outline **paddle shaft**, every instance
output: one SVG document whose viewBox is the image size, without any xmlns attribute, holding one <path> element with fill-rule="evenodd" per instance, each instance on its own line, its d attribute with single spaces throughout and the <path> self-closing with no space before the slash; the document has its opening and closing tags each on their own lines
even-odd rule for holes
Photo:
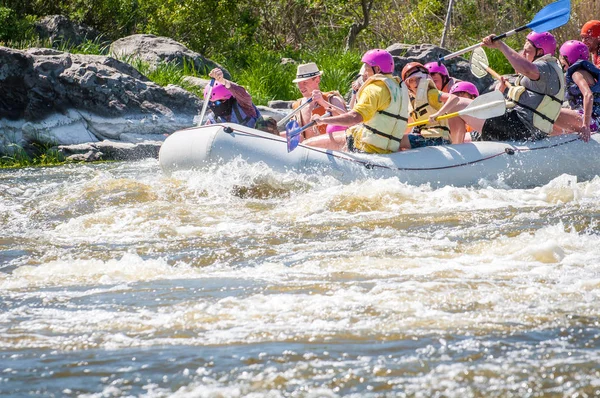
<svg viewBox="0 0 600 398">
<path fill-rule="evenodd" d="M 440 62 L 451 59 L 464 54 L 484 45 L 480 42 L 461 50 L 455 52 L 440 58 L 439 61 Z M 528 25 L 525 25 L 518 28 L 493 37 L 492 41 L 500 40 L 513 35 L 519 32 L 528 28 Z"/>
<path fill-rule="evenodd" d="M 212 92 L 214 85 L 215 80 L 213 77 L 210 81 L 209 85 L 209 89 L 207 95 L 204 99 L 203 107 L 201 112 L 199 121 L 198 125 L 200 126 L 203 125 L 203 121 L 212 93 Z"/>
<path fill-rule="evenodd" d="M 467 111 L 467 107 L 463 110 L 443 115 L 436 118 L 436 121 L 438 121 L 452 118 L 473 112 L 479 111 L 479 110 L 488 108 L 491 106 L 487 104 L 482 104 L 482 105 L 471 107 Z M 407 127 L 412 127 L 421 125 L 425 125 L 429 123 L 428 119 L 418 121 L 414 122 L 408 124 Z"/>
<path fill-rule="evenodd" d="M 468 115 L 479 118 L 486 118 L 498 116 L 500 114 L 504 113 L 506 105 L 505 104 L 504 98 L 500 92 L 495 91 L 490 93 L 485 94 L 478 97 L 474 100 L 466 107 L 458 111 L 442 115 L 436 118 L 436 121 L 447 119 L 463 115 Z M 429 119 L 423 119 L 408 124 L 407 127 L 411 127 L 429 124 Z"/>
<path fill-rule="evenodd" d="M 289 136 L 292 137 L 296 136 L 300 134 L 304 131 L 312 127 L 316 124 L 316 120 L 313 120 L 313 121 L 298 129 L 289 133 Z M 322 117 L 332 116 L 330 112 L 326 112 Z"/>
<path fill-rule="evenodd" d="M 526 29 L 542 29 L 537 31 L 548 31 L 563 25 L 570 19 L 570 1 L 560 0 L 548 5 L 538 12 L 534 18 L 527 24 L 492 38 L 492 41 L 496 41 L 513 35 Z M 475 49 L 483 45 L 483 43 L 478 43 L 471 46 L 440 58 L 439 62 L 453 58 Z M 563 6 L 563 8 L 556 8 Z"/>
<path fill-rule="evenodd" d="M 305 103 L 301 105 L 290 113 L 284 118 L 277 123 L 277 127 L 280 128 L 284 126 L 290 119 L 302 109 L 312 102 L 313 98 L 309 98 Z"/>
<path fill-rule="evenodd" d="M 481 67 L 482 67 L 491 75 L 497 80 L 501 80 L 502 76 L 497 72 L 487 65 L 486 65 L 481 62 L 477 61 Z"/>
<path fill-rule="evenodd" d="M 475 62 L 478 62 L 480 66 L 484 69 L 497 80 L 500 81 L 502 80 L 502 76 L 497 72 L 491 68 L 487 65 L 479 61 L 475 60 Z M 509 87 L 512 86 L 510 83 L 506 82 L 505 84 L 509 86 Z"/>
<path fill-rule="evenodd" d="M 456 117 L 461 115 L 460 110 L 459 112 L 455 112 L 443 115 L 440 116 L 436 118 L 436 121 L 438 121 L 451 118 Z M 429 119 L 422 119 L 424 120 L 417 121 L 407 124 L 407 127 L 414 127 L 416 126 L 425 125 L 429 123 Z M 485 105 L 481 105 L 484 106 L 485 108 Z"/>
</svg>

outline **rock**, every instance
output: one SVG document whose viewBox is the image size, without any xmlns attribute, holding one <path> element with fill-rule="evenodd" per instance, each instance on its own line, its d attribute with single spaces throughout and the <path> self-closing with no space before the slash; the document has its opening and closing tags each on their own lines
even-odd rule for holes
<svg viewBox="0 0 600 398">
<path fill-rule="evenodd" d="M 257 106 L 263 117 L 263 118 L 270 117 L 276 120 L 277 122 L 284 118 L 289 112 L 290 111 L 286 111 L 263 106 Z"/>
<path fill-rule="evenodd" d="M 131 66 L 113 58 L 104 56 L 71 54 L 51 49 L 31 49 L 23 51 L 0 47 L 0 129 L 3 133 L 0 137 L 0 151 L 12 142 L 24 147 L 32 142 L 40 142 L 51 145 L 62 145 L 101 141 L 105 139 L 142 141 L 145 136 L 160 137 L 167 133 L 194 125 L 203 103 L 198 97 L 178 86 L 171 85 L 162 87 L 150 81 Z"/>
<path fill-rule="evenodd" d="M 407 51 L 413 47 L 415 46 L 413 45 L 401 43 L 395 43 L 391 45 L 385 49 L 393 56 L 397 56 L 402 57 L 406 55 Z"/>
<path fill-rule="evenodd" d="M 129 60 L 138 58 L 153 65 L 157 65 L 161 62 L 173 62 L 183 67 L 184 63 L 194 68 L 197 73 L 206 74 L 213 68 L 218 67 L 222 69 L 226 78 L 231 80 L 231 76 L 227 70 L 220 65 L 191 50 L 172 39 L 148 34 L 137 34 L 122 38 L 112 43 L 110 49 L 110 53 L 116 58 Z"/>
<path fill-rule="evenodd" d="M 59 44 L 78 45 L 83 43 L 87 40 L 92 41 L 96 40 L 100 37 L 100 33 L 94 29 L 85 25 L 72 22 L 68 17 L 61 15 L 51 15 L 38 20 L 34 25 L 35 30 L 42 39 L 49 39 L 53 46 Z"/>
<path fill-rule="evenodd" d="M 273 100 L 268 102 L 268 107 L 275 109 L 291 109 L 292 105 L 295 101 L 274 100 Z"/>
<path fill-rule="evenodd" d="M 162 142 L 158 141 L 148 141 L 136 144 L 107 141 L 102 142 L 81 144 L 77 145 L 64 145 L 58 146 L 58 150 L 67 160 L 76 161 L 85 161 L 83 162 L 103 160 L 124 161 L 140 160 L 147 158 L 157 158 Z"/>
<path fill-rule="evenodd" d="M 395 73 L 400 76 L 403 67 L 410 62 L 419 62 L 423 64 L 430 62 L 437 61 L 440 57 L 452 53 L 448 50 L 431 44 L 411 45 L 396 43 L 386 49 L 394 56 L 395 68 Z M 462 80 L 469 81 L 476 85 L 481 94 L 487 92 L 488 88 L 494 79 L 488 75 L 480 79 L 474 76 L 470 71 L 470 65 L 469 61 L 461 57 L 456 57 L 444 62 L 451 76 L 457 79 Z"/>
<path fill-rule="evenodd" d="M 210 79 L 205 79 L 192 76 L 184 76 L 182 80 L 184 81 L 182 82 L 189 84 L 189 85 L 197 87 L 202 90 L 210 83 Z"/>
<path fill-rule="evenodd" d="M 91 150 L 87 152 L 82 154 L 76 154 L 68 156 L 65 160 L 67 161 L 74 162 L 91 162 L 103 160 L 102 159 L 103 154 L 100 152 L 96 150 Z"/>
</svg>

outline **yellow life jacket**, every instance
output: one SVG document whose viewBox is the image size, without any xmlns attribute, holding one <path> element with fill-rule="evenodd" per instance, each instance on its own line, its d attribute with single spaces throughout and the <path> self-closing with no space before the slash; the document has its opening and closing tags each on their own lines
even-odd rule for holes
<svg viewBox="0 0 600 398">
<path fill-rule="evenodd" d="M 539 60 L 547 61 L 552 67 L 557 74 L 560 85 L 559 91 L 555 96 L 536 92 L 521 85 L 521 82 L 524 76 L 520 74 L 517 78 L 514 85 L 508 91 L 506 95 L 507 99 L 520 106 L 533 112 L 533 126 L 546 133 L 551 133 L 554 123 L 558 117 L 562 106 L 565 95 L 565 80 L 563 76 L 563 72 L 557 59 L 549 55 L 545 55 Z M 534 93 L 543 96 L 542 100 L 539 105 L 535 108 L 526 105 L 519 101 L 520 97 L 526 90 Z"/>
<path fill-rule="evenodd" d="M 414 121 L 427 120 L 431 114 L 436 113 L 441 107 L 436 108 L 429 103 L 428 94 L 429 90 L 433 89 L 437 90 L 434 82 L 428 78 L 421 78 L 414 98 L 411 98 L 410 115 Z M 450 131 L 447 120 L 441 120 L 429 125 L 418 128 L 418 130 L 423 137 L 428 138 L 437 138 L 441 137 L 448 140 L 450 139 Z"/>
<path fill-rule="evenodd" d="M 378 110 L 371 119 L 357 126 L 360 131 L 361 143 L 370 145 L 380 149 L 386 152 L 394 152 L 398 151 L 400 147 L 400 143 L 405 131 L 408 118 L 408 111 L 409 97 L 407 88 L 405 84 L 383 74 L 376 74 L 369 78 L 362 86 L 359 90 L 357 96 L 359 97 L 366 86 L 376 81 L 383 81 L 389 91 L 391 100 L 389 106 L 383 110 Z M 360 147 L 360 143 L 356 143 L 356 147 Z"/>
</svg>

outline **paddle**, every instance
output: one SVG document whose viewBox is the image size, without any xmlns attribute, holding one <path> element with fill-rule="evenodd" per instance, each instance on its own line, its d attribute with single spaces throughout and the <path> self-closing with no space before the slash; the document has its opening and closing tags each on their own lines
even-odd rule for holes
<svg viewBox="0 0 600 398">
<path fill-rule="evenodd" d="M 298 146 L 300 138 L 300 134 L 303 130 L 299 126 L 296 120 L 291 120 L 286 126 L 286 131 L 287 151 L 288 153 L 294 150 Z"/>
<path fill-rule="evenodd" d="M 291 112 L 285 117 L 277 123 L 277 127 L 280 128 L 286 125 L 287 122 L 298 112 L 310 103 L 313 101 L 312 97 L 311 97 L 303 104 Z"/>
<path fill-rule="evenodd" d="M 215 80 L 216 79 L 212 78 L 209 83 L 209 87 L 206 97 L 205 95 L 203 106 L 198 124 L 199 126 L 203 126 L 203 122 L 204 116 L 206 112 L 210 98 L 211 98 L 212 92 L 214 85 Z"/>
<path fill-rule="evenodd" d="M 559 27 L 567 23 L 570 18 L 570 9 L 571 7 L 570 0 L 560 0 L 546 6 L 536 14 L 532 21 L 527 24 L 492 38 L 493 41 L 499 40 L 513 35 L 526 29 L 531 29 L 539 33 L 546 32 Z M 449 59 L 454 58 L 482 46 L 482 43 L 479 43 L 440 58 L 438 62 L 442 62 Z"/>
<path fill-rule="evenodd" d="M 496 80 L 501 80 L 501 75 L 489 67 L 489 62 L 486 55 L 485 51 L 481 48 L 476 48 L 472 53 L 470 63 L 471 61 L 471 73 L 478 78 L 482 78 L 488 74 L 492 75 Z"/>
<path fill-rule="evenodd" d="M 287 147 L 288 153 L 294 150 L 298 146 L 300 138 L 301 133 L 309 128 L 313 127 L 316 123 L 316 121 L 312 121 L 301 128 L 295 120 L 291 120 L 286 126 L 286 135 Z M 326 112 L 322 117 L 326 117 L 331 115 L 330 112 Z"/>
<path fill-rule="evenodd" d="M 503 115 L 506 110 L 506 105 L 504 97 L 502 93 L 498 91 L 493 91 L 493 92 L 481 95 L 475 99 L 465 108 L 459 111 L 439 116 L 436 120 L 442 120 L 464 115 L 473 117 L 479 119 L 487 119 Z M 410 123 L 406 126 L 411 127 L 422 125 L 425 125 L 429 123 L 428 118 Z"/>
</svg>

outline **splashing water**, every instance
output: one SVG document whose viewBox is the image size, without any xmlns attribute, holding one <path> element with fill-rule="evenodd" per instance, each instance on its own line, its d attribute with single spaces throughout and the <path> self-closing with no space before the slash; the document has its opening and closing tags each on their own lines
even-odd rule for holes
<svg viewBox="0 0 600 398">
<path fill-rule="evenodd" d="M 582 183 L 565 174 L 545 186 L 524 190 L 505 189 L 500 181 L 488 181 L 472 188 L 408 186 L 395 179 L 371 179 L 344 185 L 329 176 L 275 173 L 264 165 L 236 162 L 209 170 L 162 175 L 156 161 L 0 171 L 0 215 L 3 227 L 0 243 L 0 395 L 187 397 L 486 396 L 600 396 L 599 347 L 600 242 L 598 222 L 600 179 Z"/>
</svg>

